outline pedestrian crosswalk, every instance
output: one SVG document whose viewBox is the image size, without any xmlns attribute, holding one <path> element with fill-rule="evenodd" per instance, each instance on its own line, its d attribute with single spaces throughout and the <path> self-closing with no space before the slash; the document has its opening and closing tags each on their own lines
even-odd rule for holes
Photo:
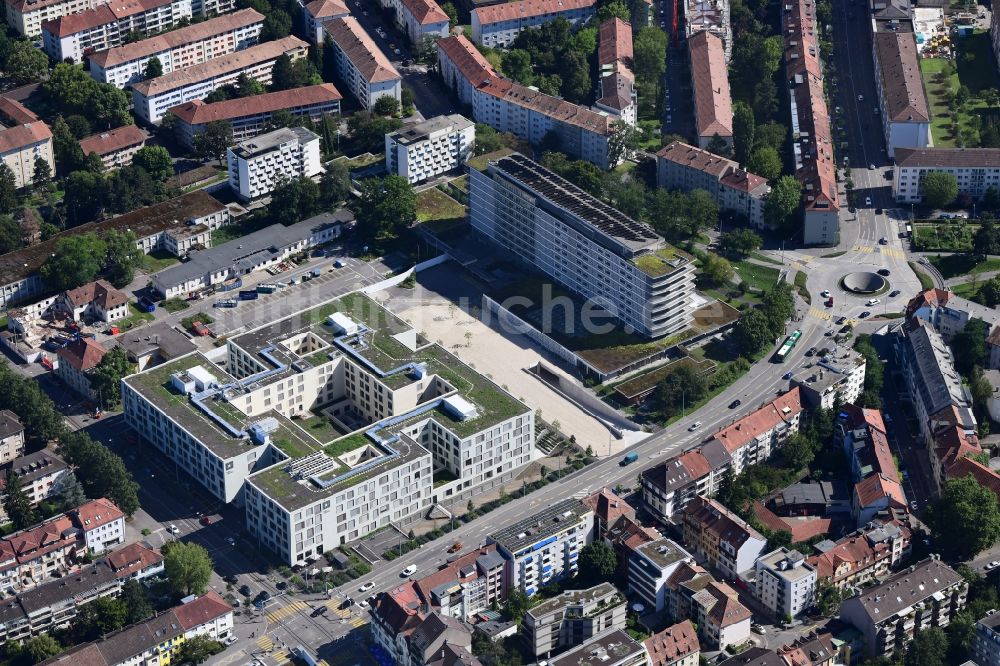
<svg viewBox="0 0 1000 666">
<path fill-rule="evenodd" d="M 286 649 L 281 649 L 271 654 L 270 657 L 274 661 L 277 666 L 282 666 L 285 664 L 290 663 L 291 659 L 291 653 Z"/>
<path fill-rule="evenodd" d="M 348 623 L 354 628 L 359 628 L 368 623 L 366 619 L 353 615 L 349 609 L 342 609 L 339 607 L 340 603 L 337 599 L 333 599 L 326 602 L 325 604 L 329 612 L 342 620 L 348 620 Z"/>
<path fill-rule="evenodd" d="M 890 256 L 900 258 L 904 258 L 905 254 L 901 249 L 893 247 L 881 247 L 881 253 L 886 256 Z"/>
<path fill-rule="evenodd" d="M 325 661 L 325 659 L 321 659 L 316 662 L 316 666 L 329 666 L 328 662 Z"/>
<path fill-rule="evenodd" d="M 855 245 L 851 250 L 855 252 L 865 253 L 869 253 L 873 252 L 873 247 L 865 245 Z"/>
<path fill-rule="evenodd" d="M 860 253 L 872 253 L 877 251 L 883 255 L 901 258 L 905 257 L 905 253 L 902 249 L 894 247 L 886 246 L 856 245 L 852 247 L 852 251 Z"/>
<path fill-rule="evenodd" d="M 256 644 L 261 650 L 265 651 L 269 651 L 273 648 L 274 644 L 273 640 L 268 636 L 264 635 L 256 639 Z"/>
<path fill-rule="evenodd" d="M 277 622 L 286 617 L 309 607 L 304 601 L 295 601 L 293 602 L 266 614 L 266 619 L 270 622 Z"/>
<path fill-rule="evenodd" d="M 819 309 L 815 307 L 810 307 L 809 315 L 822 320 L 828 321 L 833 317 L 829 311 Z"/>
</svg>

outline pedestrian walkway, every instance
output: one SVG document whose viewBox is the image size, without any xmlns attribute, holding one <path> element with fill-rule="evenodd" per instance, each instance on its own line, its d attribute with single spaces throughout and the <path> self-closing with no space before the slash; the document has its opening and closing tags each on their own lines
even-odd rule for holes
<svg viewBox="0 0 1000 666">
<path fill-rule="evenodd" d="M 288 616 L 298 612 L 309 607 L 304 601 L 295 601 L 278 609 L 265 614 L 268 622 L 275 623 Z"/>
</svg>

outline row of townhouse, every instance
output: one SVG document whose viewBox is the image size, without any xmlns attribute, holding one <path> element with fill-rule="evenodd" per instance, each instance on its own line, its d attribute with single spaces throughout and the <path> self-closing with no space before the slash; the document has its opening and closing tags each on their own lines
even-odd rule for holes
<svg viewBox="0 0 1000 666">
<path fill-rule="evenodd" d="M 469 168 L 470 220 L 473 228 L 498 245 L 521 257 L 524 262 L 542 271 L 568 289 L 594 303 L 644 337 L 658 338 L 682 331 L 689 326 L 693 315 L 693 290 L 694 264 L 690 256 L 670 245 L 648 225 L 632 220 L 568 181 L 522 155 L 503 152 L 479 157 Z"/>
<path fill-rule="evenodd" d="M 789 437 L 798 432 L 803 409 L 800 389 L 796 387 L 766 405 L 719 431 L 704 444 L 642 472 L 642 501 L 657 519 L 667 522 L 693 500 L 714 495 L 723 476 L 729 470 L 734 476 L 750 465 L 766 461 Z"/>
<path fill-rule="evenodd" d="M 703 567 L 696 563 L 683 561 L 667 579 L 668 598 L 667 615 L 674 621 L 690 620 L 696 627 L 701 641 L 714 649 L 724 649 L 729 646 L 743 645 L 751 639 L 752 612 L 740 602 L 737 592 L 728 584 L 718 581 Z"/>
<path fill-rule="evenodd" d="M 522 30 L 537 27 L 557 19 L 565 19 L 575 27 L 581 26 L 596 15 L 596 0 L 516 0 L 512 2 L 475 8 L 471 12 L 472 41 L 487 47 L 494 48 L 508 47 Z"/>
<path fill-rule="evenodd" d="M 365 109 L 371 109 L 380 97 L 386 96 L 401 101 L 401 75 L 356 19 L 350 16 L 331 19 L 324 24 L 325 35 L 330 39 L 337 76 L 345 91 L 350 92 Z"/>
<path fill-rule="evenodd" d="M 36 526 L 0 538 L 0 587 L 5 593 L 26 591 L 44 583 L 47 579 L 63 577 L 73 568 L 77 559 L 87 553 L 100 553 L 124 542 L 124 514 L 109 500 L 102 498 L 89 501 L 76 509 L 54 517 Z"/>
<path fill-rule="evenodd" d="M 169 109 L 174 121 L 175 135 L 186 148 L 193 150 L 195 137 L 204 132 L 210 122 L 223 122 L 229 124 L 236 142 L 241 142 L 262 133 L 273 115 L 278 112 L 286 112 L 297 118 L 307 119 L 312 123 L 319 122 L 324 115 L 339 114 L 342 95 L 331 83 L 324 83 L 295 89 L 261 94 L 246 98 L 207 103 L 199 99 Z"/>
<path fill-rule="evenodd" d="M 47 289 L 39 273 L 40 268 L 62 239 L 86 233 L 102 234 L 112 230 L 129 230 L 136 234 L 136 245 L 145 255 L 158 249 L 179 257 L 186 256 L 194 247 L 211 247 L 211 231 L 232 221 L 229 208 L 201 189 L 179 197 L 99 222 L 80 225 L 34 245 L 16 250 L 0 256 L 0 306 L 20 304 L 46 293 Z"/>
<path fill-rule="evenodd" d="M 781 19 L 785 44 L 784 53 L 785 73 L 789 91 L 790 113 L 793 126 L 798 128 L 793 136 L 792 147 L 795 175 L 802 188 L 803 230 L 803 242 L 808 245 L 835 245 L 839 240 L 839 212 L 840 206 L 830 116 L 825 97 L 819 39 L 820 23 L 816 20 L 816 0 L 795 0 L 783 6 Z"/>
<path fill-rule="evenodd" d="M 421 340 L 414 329 L 358 292 L 230 338 L 219 354 L 227 358 L 223 368 L 198 352 L 123 379 L 124 418 L 142 437 L 179 464 L 218 499 L 244 505 L 249 536 L 291 566 L 429 509 L 434 503 L 462 501 L 474 496 L 483 484 L 507 481 L 532 460 L 534 437 L 532 410 L 440 347 Z M 291 420 L 317 410 L 315 417 L 329 423 L 334 433 L 318 441 Z M 325 227 L 338 231 L 342 223 L 334 221 Z M 446 469 L 449 481 L 439 480 Z"/>
<path fill-rule="evenodd" d="M 74 647 L 40 663 L 46 666 L 62 666 L 70 664 L 86 664 L 90 666 L 131 666 L 135 664 L 146 666 L 168 666 L 184 644 L 195 637 L 205 637 L 221 643 L 234 634 L 233 608 L 215 591 L 210 590 L 201 596 L 182 599 L 180 605 L 138 623 L 104 636 L 99 640 Z"/>
<path fill-rule="evenodd" d="M 681 522 L 684 543 L 709 566 L 721 572 L 726 579 L 733 579 L 754 568 L 758 559 L 764 554 L 767 541 L 759 532 L 720 503 L 710 498 L 695 497 L 682 511 Z"/>
<path fill-rule="evenodd" d="M 923 202 L 923 178 L 930 173 L 940 172 L 951 174 L 956 179 L 959 193 L 967 195 L 976 201 L 980 200 L 989 189 L 1000 190 L 1000 148 L 950 148 L 928 147 L 919 149 L 897 148 L 893 170 L 892 194 L 897 202 L 909 204 L 919 204 Z"/>
<path fill-rule="evenodd" d="M 835 422 L 834 440 L 841 445 L 851 471 L 852 492 L 851 497 L 852 516 L 857 527 L 867 524 L 880 515 L 889 519 L 905 517 L 909 506 L 889 443 L 886 426 L 879 411 L 849 404 L 842 407 Z"/>
<path fill-rule="evenodd" d="M 764 178 L 744 170 L 734 161 L 675 140 L 657 153 L 657 186 L 670 190 L 692 191 L 698 188 L 709 193 L 722 210 L 731 211 L 745 216 L 750 226 L 759 229 L 769 228 L 764 217 L 764 209 L 767 197 L 771 189 Z"/>
<path fill-rule="evenodd" d="M 599 110 L 612 114 L 627 124 L 635 126 L 637 122 L 637 102 L 634 70 L 633 37 L 632 28 L 630 24 L 616 17 L 600 23 L 598 38 L 598 54 L 597 61 L 599 94 L 594 106 Z"/>
<path fill-rule="evenodd" d="M 127 2 L 102 4 L 88 10 L 63 16 L 41 23 L 43 50 L 55 61 L 81 62 L 88 55 L 121 45 L 135 33 L 146 36 L 168 30 L 181 21 L 190 20 L 192 16 L 191 0 L 131 0 Z"/>
<path fill-rule="evenodd" d="M 307 43 L 294 36 L 287 37 L 256 45 L 180 69 L 174 70 L 161 76 L 136 83 L 132 87 L 133 106 L 137 117 L 146 123 L 158 125 L 170 108 L 205 96 L 223 86 L 234 84 L 242 74 L 266 86 L 270 84 L 273 67 L 279 57 L 286 56 L 293 61 L 306 57 Z"/>
<path fill-rule="evenodd" d="M 96 9 L 101 6 L 110 4 L 109 0 L 5 0 L 7 23 L 20 35 L 31 38 L 40 36 L 45 22 Z M 188 7 L 189 16 L 208 17 L 229 12 L 235 8 L 236 0 L 179 0 Z M 144 1 L 152 4 L 155 0 L 132 0 L 139 7 Z"/>
<path fill-rule="evenodd" d="M 613 156 L 609 156 L 609 143 L 612 133 L 613 116 L 553 97 L 499 76 L 467 38 L 461 35 L 439 39 L 437 43 L 439 70 L 445 85 L 456 93 L 460 101 L 471 106 L 474 120 L 491 126 L 501 132 L 509 132 L 533 144 L 539 144 L 550 132 L 558 137 L 561 150 L 572 156 L 591 162 L 604 169 L 615 167 Z"/>
<path fill-rule="evenodd" d="M 159 61 L 164 74 L 202 63 L 258 44 L 264 20 L 263 14 L 251 8 L 246 8 L 159 35 L 125 44 L 119 43 L 108 49 L 92 54 L 89 58 L 90 73 L 94 79 L 123 89 L 144 79 L 148 62 L 155 57 Z"/>
</svg>

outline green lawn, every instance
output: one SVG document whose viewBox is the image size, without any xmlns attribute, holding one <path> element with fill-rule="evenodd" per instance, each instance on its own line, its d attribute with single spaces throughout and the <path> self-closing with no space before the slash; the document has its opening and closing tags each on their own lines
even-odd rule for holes
<svg viewBox="0 0 1000 666">
<path fill-rule="evenodd" d="M 934 283 L 930 276 L 922 270 L 919 267 L 915 262 L 908 262 L 909 267 L 913 270 L 921 285 L 921 289 L 924 290 L 930 289 L 934 287 Z"/>
<path fill-rule="evenodd" d="M 130 314 L 126 317 L 115 323 L 123 331 L 131 328 L 143 322 L 153 321 L 155 317 L 152 313 L 143 312 L 133 303 L 129 303 L 129 308 Z"/>
<path fill-rule="evenodd" d="M 970 252 L 973 248 L 973 238 L 980 225 L 965 223 L 950 224 L 946 222 L 916 223 L 913 228 L 914 248 L 920 251 Z"/>
<path fill-rule="evenodd" d="M 974 34 L 958 40 L 963 56 L 956 59 L 958 74 L 961 83 L 967 86 L 973 95 L 990 88 L 1000 88 L 1000 79 L 988 31 L 976 31 Z"/>
<path fill-rule="evenodd" d="M 733 267 L 737 270 L 742 280 L 747 283 L 752 288 L 762 291 L 766 291 L 772 287 L 777 283 L 780 272 L 778 269 L 759 265 L 745 261 L 733 262 Z"/>
<path fill-rule="evenodd" d="M 212 231 L 212 245 L 217 246 L 245 235 L 250 232 L 239 224 L 230 224 L 218 228 Z"/>
<path fill-rule="evenodd" d="M 437 188 L 432 188 L 421 192 L 417 196 L 417 217 L 420 222 L 436 220 L 464 219 L 466 212 L 466 207 Z"/>
<path fill-rule="evenodd" d="M 175 264 L 179 263 L 179 259 L 168 252 L 162 251 L 155 251 L 148 254 L 144 255 L 140 265 L 141 269 L 147 273 L 155 273 L 170 267 Z"/>
<path fill-rule="evenodd" d="M 182 311 L 190 307 L 189 303 L 179 298 L 171 298 L 162 302 L 161 306 L 169 313 L 173 313 Z"/>
<path fill-rule="evenodd" d="M 945 67 L 947 60 L 939 58 L 923 58 L 919 62 L 930 107 L 931 119 L 931 131 L 935 147 L 955 147 L 955 137 L 950 127 L 950 118 L 951 106 L 948 96 L 949 91 L 953 92 L 958 90 L 959 84 L 958 74 L 951 75 L 945 84 L 940 84 L 935 81 L 934 75 L 940 73 Z M 960 112 L 960 120 L 968 122 L 967 114 L 964 120 Z"/>
<path fill-rule="evenodd" d="M 978 255 L 966 254 L 955 254 L 946 256 L 936 255 L 929 258 L 930 262 L 938 269 L 944 279 L 949 279 L 957 276 L 996 271 L 1000 271 L 1000 258 L 989 258 L 982 260 Z"/>
</svg>

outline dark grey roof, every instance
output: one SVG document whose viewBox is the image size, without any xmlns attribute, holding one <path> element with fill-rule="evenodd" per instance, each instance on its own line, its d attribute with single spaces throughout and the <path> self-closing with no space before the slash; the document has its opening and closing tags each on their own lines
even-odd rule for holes
<svg viewBox="0 0 1000 666">
<path fill-rule="evenodd" d="M 11 465 L 12 471 L 25 483 L 31 483 L 39 478 L 56 473 L 62 470 L 68 469 L 68 465 L 59 457 L 47 449 L 42 450 L 20 457 L 14 460 Z"/>
<path fill-rule="evenodd" d="M 786 666 L 784 661 L 775 651 L 759 647 L 753 647 L 720 663 L 719 666 Z"/>
<path fill-rule="evenodd" d="M 12 410 L 4 409 L 0 411 L 0 439 L 5 439 L 23 431 L 24 427 L 19 420 L 18 416 Z"/>
<path fill-rule="evenodd" d="M 643 645 L 635 640 L 624 631 L 616 629 L 600 634 L 592 640 L 577 647 L 549 661 L 551 666 L 610 666 L 627 660 L 645 652 Z"/>
<path fill-rule="evenodd" d="M 508 526 L 490 535 L 491 540 L 510 552 L 516 554 L 523 548 L 543 540 L 566 529 L 577 522 L 579 518 L 590 511 L 580 500 L 571 498 L 557 502 L 531 517 Z"/>
<path fill-rule="evenodd" d="M 725 467 L 730 464 L 732 459 L 731 455 L 722 443 L 718 440 L 712 439 L 701 446 L 701 452 L 711 466 L 713 470 L 718 470 Z"/>
<path fill-rule="evenodd" d="M 875 625 L 891 617 L 902 610 L 962 582 L 962 576 L 938 559 L 928 559 L 897 573 L 878 586 L 866 589 L 863 594 L 852 597 L 843 602 L 840 616 L 844 616 L 844 608 L 858 604 Z"/>
<path fill-rule="evenodd" d="M 124 663 L 174 636 L 180 635 L 183 630 L 173 612 L 168 612 L 148 620 L 124 629 L 117 633 L 112 635 L 97 643 L 98 648 L 105 659 L 110 664 L 117 664 Z"/>
<path fill-rule="evenodd" d="M 921 320 L 906 334 L 907 356 L 910 364 L 919 376 L 916 382 L 917 389 L 928 414 L 935 414 L 951 405 L 966 406 L 966 401 L 962 389 L 960 377 L 954 367 L 951 353 L 943 339 L 928 323 Z"/>
<path fill-rule="evenodd" d="M 67 602 L 74 598 L 89 596 L 101 590 L 118 584 L 116 575 L 106 563 L 100 561 L 77 572 L 19 594 L 17 598 L 25 613 L 31 615 L 41 610 L 63 602 Z"/>
<path fill-rule="evenodd" d="M 982 625 L 985 627 L 995 630 L 1000 623 L 1000 612 L 992 608 L 985 617 L 978 619 L 978 624 Z"/>
<path fill-rule="evenodd" d="M 115 345 L 123 348 L 132 356 L 138 358 L 157 351 L 166 360 L 177 358 L 195 349 L 195 345 L 189 338 L 164 322 L 132 331 L 125 332 L 114 339 Z"/>
<path fill-rule="evenodd" d="M 495 550 L 493 550 L 477 558 L 476 563 L 484 572 L 500 566 L 503 566 L 506 561 L 500 553 Z"/>
</svg>

